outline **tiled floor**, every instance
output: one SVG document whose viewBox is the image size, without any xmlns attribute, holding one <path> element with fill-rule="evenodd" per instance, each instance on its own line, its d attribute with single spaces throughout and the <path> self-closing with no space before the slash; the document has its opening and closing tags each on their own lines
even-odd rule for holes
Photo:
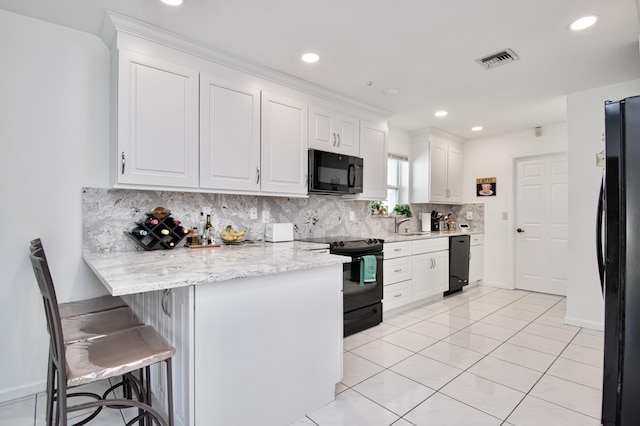
<svg viewBox="0 0 640 426">
<path fill-rule="evenodd" d="M 336 389 L 336 400 L 297 422 L 293 426 L 334 425 L 359 426 L 391 425 L 472 426 L 599 426 L 603 341 L 601 332 L 564 325 L 565 299 L 560 297 L 521 291 L 509 291 L 482 286 L 467 289 L 461 294 L 392 316 L 387 316 L 381 325 L 344 339 L 344 377 Z M 42 394 L 0 405 L 0 426 L 42 425 L 44 402 Z M 125 424 L 121 412 L 105 409 L 90 425 L 100 426 Z"/>
<path fill-rule="evenodd" d="M 598 426 L 600 421 L 603 336 L 601 332 L 564 325 L 565 299 L 561 297 L 522 291 L 510 291 L 481 286 L 464 290 L 461 294 L 392 316 L 387 316 L 381 325 L 344 339 L 344 377 L 336 391 L 336 400 L 297 422 L 294 426 L 354 425 L 503 426 Z"/>
</svg>

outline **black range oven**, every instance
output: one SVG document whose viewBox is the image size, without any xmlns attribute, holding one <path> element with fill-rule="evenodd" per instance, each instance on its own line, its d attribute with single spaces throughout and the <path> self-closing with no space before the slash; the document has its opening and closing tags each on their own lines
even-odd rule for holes
<svg viewBox="0 0 640 426">
<path fill-rule="evenodd" d="M 341 236 L 343 237 L 331 237 L 306 239 L 306 241 L 330 244 L 330 253 L 333 254 L 351 257 L 351 262 L 343 264 L 344 336 L 348 336 L 379 324 L 382 320 L 383 278 L 383 240 L 375 239 Z M 367 264 L 371 266 L 371 259 L 375 258 L 375 275 L 367 274 L 368 279 L 364 279 L 362 272 L 366 256 L 372 256 L 367 259 Z"/>
</svg>

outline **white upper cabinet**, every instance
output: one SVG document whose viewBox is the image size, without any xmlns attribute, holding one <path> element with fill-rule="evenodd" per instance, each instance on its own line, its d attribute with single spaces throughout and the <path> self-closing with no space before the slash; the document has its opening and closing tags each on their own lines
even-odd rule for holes
<svg viewBox="0 0 640 426">
<path fill-rule="evenodd" d="M 117 96 L 117 128 L 115 144 L 115 154 L 112 165 L 115 186 L 132 184 L 142 186 L 196 188 L 198 183 L 198 72 L 183 66 L 155 59 L 122 49 L 118 53 Z"/>
<path fill-rule="evenodd" d="M 200 187 L 219 190 L 260 191 L 260 116 L 261 112 L 260 97 L 260 89 L 226 80 L 204 73 L 200 76 Z"/>
<path fill-rule="evenodd" d="M 438 203 L 457 204 L 462 203 L 463 157 L 462 139 L 456 137 L 434 129 L 424 129 L 412 133 L 411 157 L 411 178 L 410 203 Z"/>
<path fill-rule="evenodd" d="M 309 109 L 309 148 L 349 155 L 359 156 L 359 119 L 325 109 L 310 104 Z"/>
<path fill-rule="evenodd" d="M 388 129 L 385 123 L 376 123 L 361 121 L 360 138 L 360 155 L 363 159 L 363 193 L 358 196 L 358 199 L 371 200 L 385 200 L 387 197 L 387 183 Z"/>
<path fill-rule="evenodd" d="M 297 195 L 307 194 L 307 172 L 308 158 L 307 154 L 308 112 L 308 104 L 302 101 L 281 96 L 267 92 L 262 92 L 262 109 L 261 180 L 261 188 L 262 192 L 283 193 Z"/>
</svg>

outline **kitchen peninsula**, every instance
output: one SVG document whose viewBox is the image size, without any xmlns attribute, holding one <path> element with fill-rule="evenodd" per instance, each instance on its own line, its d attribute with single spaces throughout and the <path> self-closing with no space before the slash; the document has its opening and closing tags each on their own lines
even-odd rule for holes
<svg viewBox="0 0 640 426">
<path fill-rule="evenodd" d="M 156 327 L 177 349 L 174 365 L 174 401 L 177 425 L 231 424 L 238 425 L 281 425 L 293 422 L 334 399 L 335 385 L 342 378 L 342 264 L 350 259 L 311 249 L 323 246 L 293 242 L 275 244 L 261 243 L 205 249 L 178 249 L 143 252 L 85 253 L 84 259 L 111 294 L 123 296 L 144 321 Z M 159 401 L 164 401 L 162 379 L 152 386 Z"/>
</svg>

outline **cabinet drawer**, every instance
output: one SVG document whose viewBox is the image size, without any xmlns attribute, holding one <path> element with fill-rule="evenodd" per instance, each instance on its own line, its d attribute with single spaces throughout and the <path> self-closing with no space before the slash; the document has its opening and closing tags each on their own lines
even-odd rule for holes
<svg viewBox="0 0 640 426">
<path fill-rule="evenodd" d="M 407 280 L 412 278 L 411 257 L 400 257 L 402 258 L 388 259 L 384 259 L 384 267 L 383 271 L 384 275 L 384 284 L 385 286 Z"/>
<path fill-rule="evenodd" d="M 449 237 L 443 237 L 441 238 L 437 238 L 418 240 L 413 240 L 412 253 L 414 254 L 418 254 L 438 251 L 445 250 L 449 250 Z"/>
<path fill-rule="evenodd" d="M 411 281 L 405 281 L 398 283 L 389 285 L 384 287 L 383 311 L 385 311 L 396 308 L 402 306 L 411 302 L 410 285 Z"/>
<path fill-rule="evenodd" d="M 412 241 L 405 241 L 407 242 L 384 243 L 384 259 L 390 259 L 395 258 L 403 256 L 410 256 L 412 253 Z"/>
<path fill-rule="evenodd" d="M 479 245 L 483 244 L 483 240 L 484 238 L 483 234 L 472 234 L 474 235 L 470 235 L 470 245 Z"/>
</svg>

